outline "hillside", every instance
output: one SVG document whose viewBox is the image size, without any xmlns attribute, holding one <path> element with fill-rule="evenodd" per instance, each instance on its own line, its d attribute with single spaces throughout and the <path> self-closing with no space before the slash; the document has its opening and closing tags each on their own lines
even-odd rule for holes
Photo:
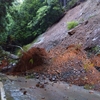
<svg viewBox="0 0 100 100">
<path fill-rule="evenodd" d="M 29 50 L 25 53 L 23 55 L 20 60 L 17 64 L 15 68 L 13 70 L 13 74 L 20 74 L 26 71 L 26 72 L 31 74 L 38 73 L 34 76 L 36 77 L 46 77 L 50 79 L 48 80 L 55 81 L 62 80 L 67 82 L 71 84 L 74 84 L 83 86 L 90 85 L 94 90 L 98 90 L 100 91 L 100 45 L 100 17 L 100 10 L 99 12 L 100 6 L 100 2 L 99 0 L 93 1 L 94 0 L 89 0 L 85 2 L 68 11 L 64 17 L 57 23 L 51 27 L 43 34 L 38 37 L 35 43 L 32 44 Z M 69 21 L 76 21 L 80 22 L 78 26 L 70 30 L 67 29 L 67 22 L 71 22 Z"/>
</svg>

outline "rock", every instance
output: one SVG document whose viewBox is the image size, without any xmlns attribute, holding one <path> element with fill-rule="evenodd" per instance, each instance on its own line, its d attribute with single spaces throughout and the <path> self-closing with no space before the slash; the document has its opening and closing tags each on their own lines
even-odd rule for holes
<svg viewBox="0 0 100 100">
<path fill-rule="evenodd" d="M 39 82 L 35 85 L 37 86 L 35 87 L 44 88 L 44 84 L 43 84 Z"/>
<path fill-rule="evenodd" d="M 52 81 L 55 81 L 57 79 L 54 77 L 53 76 Z"/>
<path fill-rule="evenodd" d="M 23 94 L 26 95 L 27 91 L 24 91 Z"/>
<path fill-rule="evenodd" d="M 18 60 L 20 58 L 16 55 L 8 53 L 8 57 L 15 60 Z"/>
<path fill-rule="evenodd" d="M 36 87 L 39 87 L 40 83 L 39 81 L 36 85 Z"/>
<path fill-rule="evenodd" d="M 39 75 L 38 76 L 37 74 L 36 79 L 39 79 Z"/>
<path fill-rule="evenodd" d="M 87 25 L 88 24 L 88 20 L 84 22 L 84 25 Z"/>
<path fill-rule="evenodd" d="M 40 88 L 44 88 L 44 84 L 40 84 L 39 88 L 40 86 Z"/>
<path fill-rule="evenodd" d="M 75 34 L 76 31 L 72 29 L 73 30 L 69 30 L 68 33 L 70 36 L 74 34 Z"/>
<path fill-rule="evenodd" d="M 48 84 L 47 80 L 46 82 L 45 80 L 44 84 Z"/>
<path fill-rule="evenodd" d="M 93 91 L 88 92 L 91 94 L 95 92 Z"/>
<path fill-rule="evenodd" d="M 99 66 L 95 66 L 95 67 L 100 73 L 100 67 Z"/>
</svg>

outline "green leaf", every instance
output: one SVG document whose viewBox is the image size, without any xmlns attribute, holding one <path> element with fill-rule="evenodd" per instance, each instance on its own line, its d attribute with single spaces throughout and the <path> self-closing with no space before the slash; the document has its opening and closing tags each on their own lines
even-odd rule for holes
<svg viewBox="0 0 100 100">
<path fill-rule="evenodd" d="M 33 64 L 34 62 L 32 58 L 31 60 L 30 58 L 29 63 Z"/>
</svg>

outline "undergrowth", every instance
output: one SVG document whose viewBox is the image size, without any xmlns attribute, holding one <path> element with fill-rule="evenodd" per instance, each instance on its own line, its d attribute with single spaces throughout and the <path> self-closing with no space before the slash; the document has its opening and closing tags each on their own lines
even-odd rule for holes
<svg viewBox="0 0 100 100">
<path fill-rule="evenodd" d="M 68 30 L 72 29 L 78 25 L 79 23 L 76 21 L 70 21 L 72 22 L 68 22 L 67 25 Z"/>
</svg>

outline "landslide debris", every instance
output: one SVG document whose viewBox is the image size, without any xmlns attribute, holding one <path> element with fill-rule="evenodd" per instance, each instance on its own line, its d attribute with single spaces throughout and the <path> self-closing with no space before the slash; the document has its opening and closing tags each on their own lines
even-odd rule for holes
<svg viewBox="0 0 100 100">
<path fill-rule="evenodd" d="M 95 67 L 95 59 L 94 61 L 93 59 L 94 63 L 92 62 L 90 58 L 87 57 L 86 51 L 80 46 L 74 45 L 70 45 L 70 46 L 66 48 L 67 49 L 63 51 L 59 53 L 60 52 L 55 51 L 55 55 L 54 56 L 54 52 L 52 49 L 50 52 L 46 52 L 43 48 L 36 48 L 34 47 L 30 49 L 30 50 L 23 54 L 23 55 L 20 60 L 17 64 L 12 73 L 15 74 L 17 73 L 21 74 L 26 71 L 32 74 L 37 73 L 36 77 L 40 78 L 43 74 L 45 77 L 45 78 L 49 78 L 49 80 L 53 81 L 62 80 L 67 82 L 71 84 L 81 85 L 82 86 L 87 84 L 95 86 L 95 85 L 100 84 L 100 73 Z M 32 58 L 33 62 L 31 60 Z"/>
<path fill-rule="evenodd" d="M 100 74 L 99 70 L 100 64 L 100 55 L 98 54 L 99 55 L 91 54 L 89 57 L 90 52 L 87 51 L 88 48 L 91 48 L 98 45 L 100 46 L 100 10 L 97 9 L 100 9 L 99 1 L 97 0 L 96 1 L 92 0 L 86 0 L 88 1 L 78 6 L 67 12 L 67 13 L 61 21 L 49 29 L 42 35 L 38 38 L 38 42 L 33 44 L 31 47 L 29 51 L 25 52 L 11 73 L 15 74 L 17 73 L 21 74 L 26 72 L 33 73 L 38 78 L 42 76 L 43 78 L 47 77 L 48 79 L 52 81 L 61 80 L 65 81 L 71 84 L 82 85 L 86 86 L 88 84 L 94 87 L 93 88 L 93 89 L 100 90 Z M 66 23 L 75 19 L 79 21 L 81 20 L 81 22 L 78 26 L 73 29 L 69 31 L 69 35 L 68 36 L 68 31 L 66 28 Z"/>
</svg>

